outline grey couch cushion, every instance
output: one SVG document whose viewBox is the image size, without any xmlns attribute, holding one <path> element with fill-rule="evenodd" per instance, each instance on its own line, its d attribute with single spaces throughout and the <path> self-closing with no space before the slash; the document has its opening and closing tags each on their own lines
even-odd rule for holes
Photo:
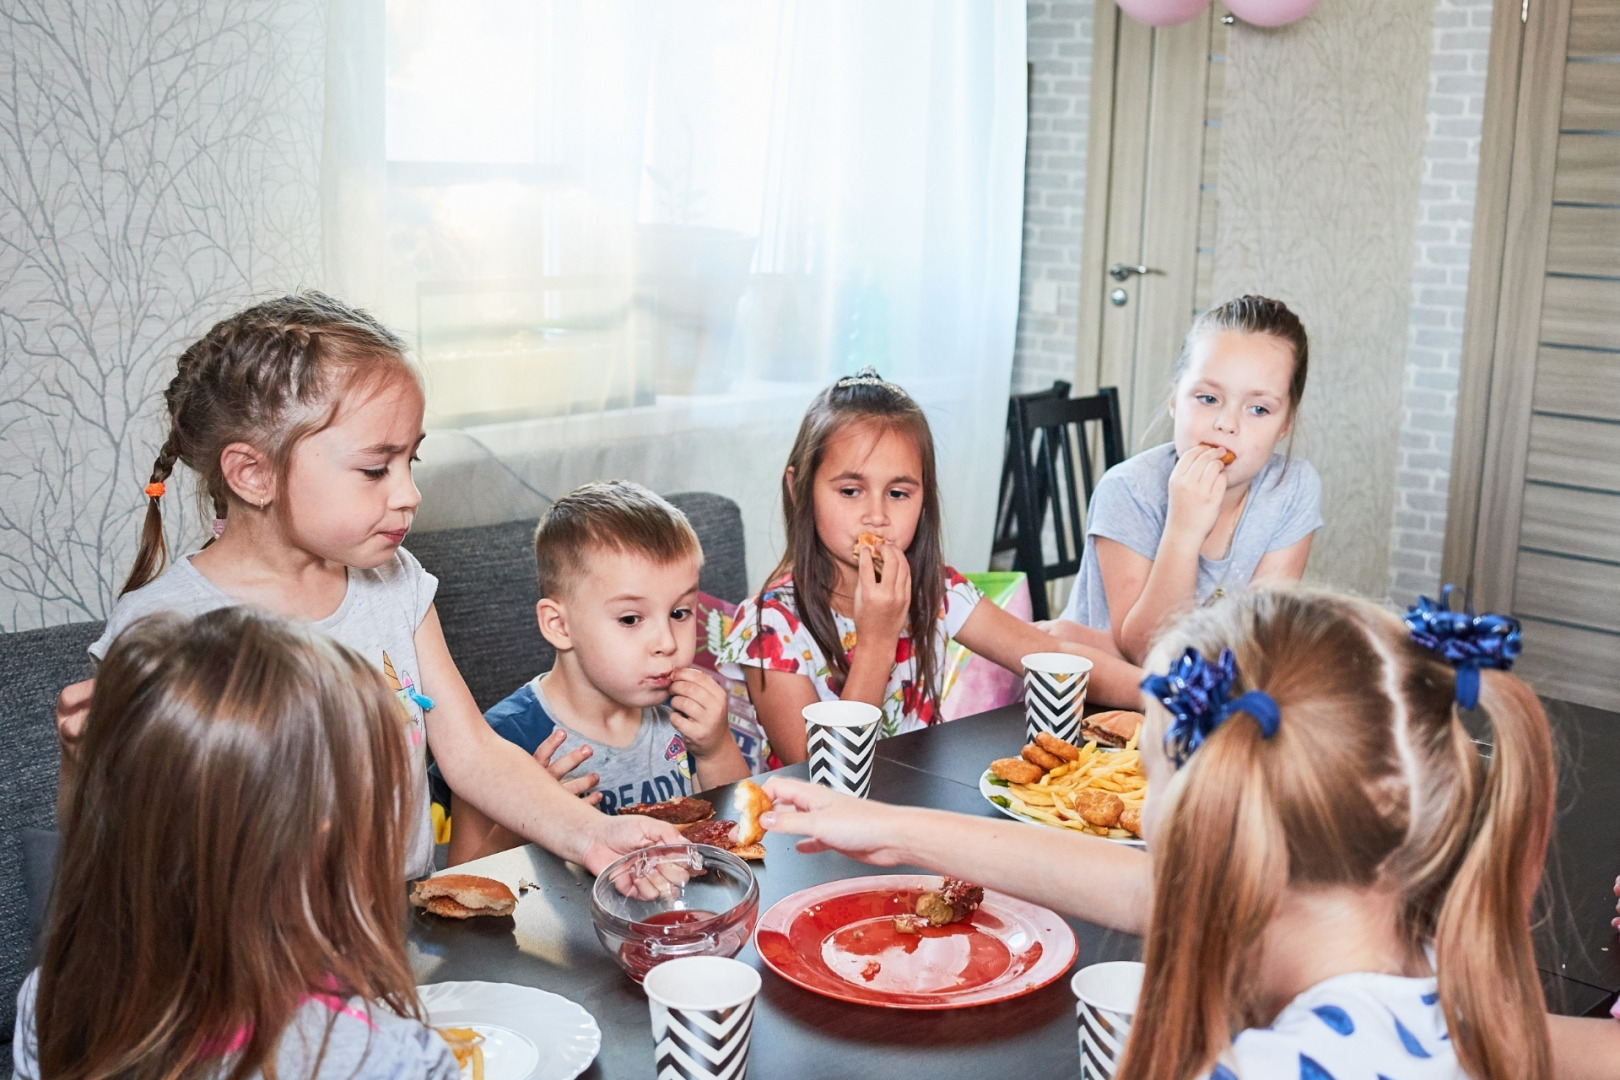
<svg viewBox="0 0 1620 1080">
<path fill-rule="evenodd" d="M 440 582 L 436 605 L 449 650 L 481 711 L 490 708 L 536 674 L 550 669 L 556 653 L 538 632 L 534 611 L 539 595 L 532 543 L 536 519 L 412 534 L 406 546 Z M 730 498 L 706 492 L 670 494 L 669 500 L 688 516 L 706 555 L 699 588 L 710 595 L 736 603 L 748 593 L 742 518 L 738 507 Z"/>
<path fill-rule="evenodd" d="M 7 688 L 0 700 L 0 741 L 8 757 L 0 773 L 0 805 L 7 809 L 0 821 L 0 1041 L 11 1039 L 17 991 L 32 962 L 31 914 L 41 917 L 50 886 L 51 858 L 33 859 L 26 875 L 22 835 L 24 829 L 49 829 L 54 826 L 59 754 L 54 718 L 56 696 L 62 687 L 91 675 L 91 663 L 85 649 L 102 634 L 103 622 L 74 624 L 0 635 L 0 686 Z"/>
</svg>

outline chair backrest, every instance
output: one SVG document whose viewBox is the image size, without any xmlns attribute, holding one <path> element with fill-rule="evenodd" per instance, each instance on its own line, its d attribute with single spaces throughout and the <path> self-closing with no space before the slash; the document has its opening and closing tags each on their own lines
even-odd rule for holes
<svg viewBox="0 0 1620 1080">
<path fill-rule="evenodd" d="M 1017 549 L 1017 515 L 1015 501 L 1014 466 L 1018 443 L 1014 436 L 1014 427 L 1019 403 L 1043 400 L 1060 400 L 1068 398 L 1071 383 L 1057 379 L 1050 388 L 1012 396 L 1009 401 L 1004 447 L 1004 460 L 999 489 L 992 549 L 992 555 Z M 1037 492 L 1037 503 L 1043 501 L 1041 494 Z"/>
<path fill-rule="evenodd" d="M 51 869 L 49 861 L 32 875 L 26 874 L 22 833 L 31 829 L 49 829 L 55 826 L 59 748 L 55 722 L 55 699 L 62 687 L 90 676 L 93 668 L 86 650 L 103 632 L 103 622 L 84 622 L 0 635 L 0 682 L 7 690 L 0 698 L 0 747 L 4 747 L 4 760 L 0 767 L 0 804 L 6 808 L 0 830 L 0 1043 L 12 1039 L 17 991 L 33 963 L 33 940 L 50 886 Z"/>
<path fill-rule="evenodd" d="M 555 651 L 539 632 L 535 616 L 539 590 L 533 547 L 536 518 L 489 525 L 412 534 L 406 546 L 439 581 L 436 605 L 448 647 L 480 710 L 489 708 L 555 662 Z M 742 517 L 737 503 L 721 495 L 697 491 L 666 496 L 690 520 L 706 555 L 698 586 L 703 592 L 736 603 L 748 593 Z"/>
<path fill-rule="evenodd" d="M 1084 514 L 1099 475 L 1125 459 L 1117 388 L 1107 387 L 1089 398 L 1013 400 L 1010 437 L 1020 452 L 1012 456 L 1014 499 L 1017 522 L 1017 541 L 1014 568 L 1028 573 L 1034 618 L 1050 618 L 1046 582 L 1078 573 L 1084 548 Z M 1043 552 L 1043 535 L 1049 513 L 1057 557 L 1048 563 Z M 1089 425 L 1095 425 L 1103 456 L 1103 469 L 1095 468 Z"/>
</svg>

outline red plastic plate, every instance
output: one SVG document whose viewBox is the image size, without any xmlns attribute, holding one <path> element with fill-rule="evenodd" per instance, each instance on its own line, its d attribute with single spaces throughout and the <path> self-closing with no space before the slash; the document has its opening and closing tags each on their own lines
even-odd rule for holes
<svg viewBox="0 0 1620 1080">
<path fill-rule="evenodd" d="M 839 880 L 805 889 L 776 903 L 761 917 L 753 937 L 758 954 L 775 973 L 808 990 L 839 1000 L 896 1008 L 933 1010 L 957 1008 L 1006 1000 L 1045 986 L 1066 972 L 1078 952 L 1072 930 L 1053 911 L 987 889 L 981 907 L 961 923 L 925 929 L 918 935 L 898 933 L 893 927 L 893 915 L 912 911 L 917 895 L 940 886 L 939 876 L 887 875 Z"/>
</svg>

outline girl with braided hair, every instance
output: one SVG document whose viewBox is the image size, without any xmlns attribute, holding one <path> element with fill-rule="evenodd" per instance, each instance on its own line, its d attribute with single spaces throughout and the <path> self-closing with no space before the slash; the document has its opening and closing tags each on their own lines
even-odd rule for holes
<svg viewBox="0 0 1620 1080">
<path fill-rule="evenodd" d="M 428 746 L 448 781 L 497 822 L 595 871 L 630 849 L 678 838 L 672 827 L 645 817 L 609 818 L 577 799 L 557 779 L 580 762 L 576 754 L 550 764 L 499 738 L 484 722 L 447 648 L 433 602 L 437 582 L 402 545 L 420 502 L 410 467 L 423 436 L 424 392 L 399 338 L 375 319 L 316 292 L 262 302 L 222 321 L 184 352 L 164 397 L 171 426 L 151 473 L 146 520 L 136 562 L 102 637 L 89 650 L 98 662 L 121 631 L 143 615 L 166 611 L 190 616 L 238 604 L 306 624 L 357 650 L 381 670 L 398 698 L 403 732 L 410 745 L 416 819 L 406 849 L 406 876 L 421 877 L 432 871 L 432 836 L 426 780 Z M 161 526 L 165 485 L 177 462 L 193 470 L 216 518 L 217 540 L 170 564 Z M 58 722 L 65 746 L 62 791 L 70 791 L 72 749 L 89 691 L 80 683 L 63 692 Z"/>
</svg>

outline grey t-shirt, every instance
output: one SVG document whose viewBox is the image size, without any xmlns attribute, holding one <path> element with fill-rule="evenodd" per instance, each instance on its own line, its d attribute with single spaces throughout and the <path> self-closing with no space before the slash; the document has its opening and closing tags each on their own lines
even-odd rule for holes
<svg viewBox="0 0 1620 1080">
<path fill-rule="evenodd" d="M 1148 449 L 1109 470 L 1099 480 L 1087 512 L 1085 548 L 1080 569 L 1062 618 L 1105 631 L 1112 626 L 1096 552 L 1096 537 L 1108 537 L 1150 560 L 1155 558 L 1167 517 L 1169 500 L 1168 481 L 1177 459 L 1173 442 Z M 1225 559 L 1199 558 L 1197 602 L 1206 604 L 1217 592 L 1230 593 L 1246 587 L 1266 552 L 1288 548 L 1321 527 L 1319 476 L 1308 462 L 1275 454 L 1254 479 Z"/>
<path fill-rule="evenodd" d="M 385 1007 L 368 1008 L 362 999 L 310 998 L 295 1013 L 276 1048 L 274 1065 L 278 1080 L 456 1080 L 460 1071 L 445 1041 L 422 1022 L 396 1016 Z M 16 1080 L 39 1080 L 38 1041 L 34 1017 L 39 970 L 32 971 L 19 991 L 13 1045 L 14 1068 Z M 229 1056 L 221 1058 L 217 1076 L 228 1075 L 231 1063 Z"/>
<path fill-rule="evenodd" d="M 541 685 L 542 675 L 527 684 L 541 710 L 566 731 L 566 739 L 553 758 L 560 758 L 583 744 L 592 747 L 592 756 L 570 774 L 571 778 L 595 772 L 599 777 L 596 789 L 602 793 L 600 810 L 611 815 L 624 806 L 663 801 L 693 793 L 693 771 L 684 740 L 671 722 L 667 705 L 643 708 L 641 723 L 633 743 L 619 748 L 584 736 L 570 727 L 547 698 Z"/>
<path fill-rule="evenodd" d="M 412 762 L 419 814 L 406 843 L 406 879 L 425 877 L 432 873 L 432 834 L 426 776 L 425 711 L 417 698 L 432 696 L 432 690 L 417 685 L 419 669 L 413 636 L 433 603 L 438 581 L 403 547 L 391 560 L 372 570 L 348 569 L 348 589 L 336 612 L 309 625 L 352 648 L 377 666 L 400 701 Z M 102 660 L 115 637 L 139 617 L 163 611 L 192 616 L 239 603 L 204 577 L 187 557 L 178 560 L 156 580 L 120 598 L 108 620 L 104 633 L 88 650 L 94 658 Z"/>
</svg>

